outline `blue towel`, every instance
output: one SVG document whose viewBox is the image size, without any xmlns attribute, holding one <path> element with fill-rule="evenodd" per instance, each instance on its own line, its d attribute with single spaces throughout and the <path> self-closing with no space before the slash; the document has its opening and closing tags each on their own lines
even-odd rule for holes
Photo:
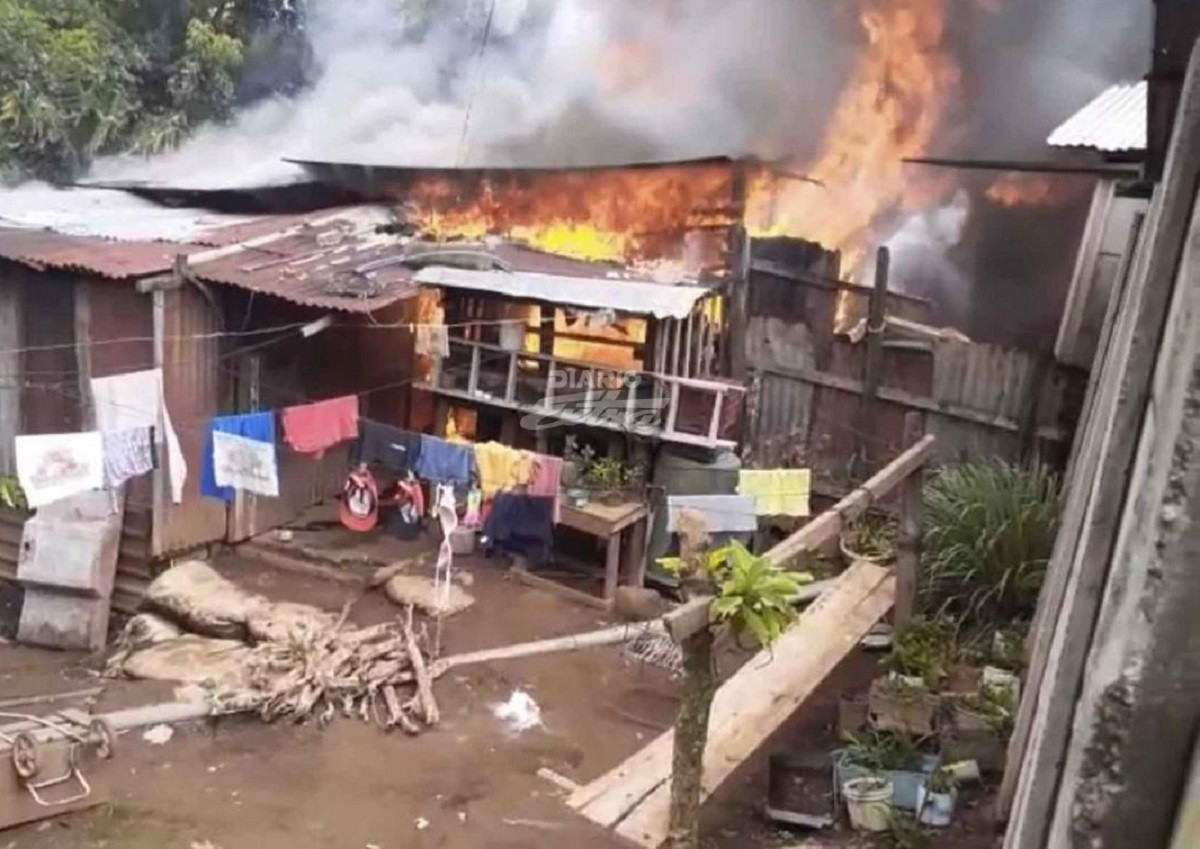
<svg viewBox="0 0 1200 849">
<path fill-rule="evenodd" d="M 420 479 L 435 482 L 466 484 L 471 481 L 475 466 L 474 453 L 472 446 L 448 442 L 433 436 L 421 435 L 420 450 L 414 471 Z"/>
<path fill-rule="evenodd" d="M 211 420 L 206 430 L 204 451 L 202 457 L 199 483 L 200 493 L 204 496 L 230 503 L 234 500 L 235 492 L 233 488 L 216 486 L 213 460 L 213 430 L 261 442 L 276 444 L 275 412 L 268 412 L 232 416 L 216 417 Z"/>
</svg>

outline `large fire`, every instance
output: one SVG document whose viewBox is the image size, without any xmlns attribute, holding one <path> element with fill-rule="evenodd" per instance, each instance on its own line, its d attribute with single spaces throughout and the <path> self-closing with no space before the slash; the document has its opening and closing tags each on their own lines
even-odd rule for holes
<svg viewBox="0 0 1200 849">
<path fill-rule="evenodd" d="M 914 201 L 914 187 L 908 180 L 901 160 L 926 154 L 960 82 L 959 68 L 944 48 L 944 17 L 941 0 L 860 0 L 860 21 L 868 40 L 824 135 L 821 152 L 803 171 L 818 183 L 774 180 L 767 174 L 752 182 L 746 218 L 752 232 L 759 235 L 786 235 L 806 238 L 843 252 L 844 271 L 852 271 L 868 250 L 879 215 Z"/>
<path fill-rule="evenodd" d="M 707 231 L 719 233 L 734 221 L 733 171 L 724 163 L 698 163 L 665 167 L 551 171 L 518 175 L 502 171 L 485 173 L 472 180 L 432 177 L 420 180 L 405 192 L 409 214 L 422 232 L 435 238 L 476 240 L 490 235 L 502 236 L 541 250 L 584 260 L 626 262 L 677 259 L 686 232 Z"/>
</svg>

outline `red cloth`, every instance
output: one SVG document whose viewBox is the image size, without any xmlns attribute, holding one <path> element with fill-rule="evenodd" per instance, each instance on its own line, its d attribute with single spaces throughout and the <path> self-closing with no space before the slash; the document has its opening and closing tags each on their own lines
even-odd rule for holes
<svg viewBox="0 0 1200 849">
<path fill-rule="evenodd" d="M 360 471 L 356 470 L 350 472 L 344 486 L 339 513 L 340 520 L 347 529 L 358 532 L 367 532 L 374 529 L 378 521 L 378 484 L 369 470 Z"/>
<path fill-rule="evenodd" d="M 533 475 L 527 488 L 527 494 L 537 496 L 554 498 L 553 514 L 554 522 L 559 523 L 561 506 L 560 502 L 561 476 L 563 468 L 563 458 L 537 454 L 535 458 L 535 465 Z"/>
<path fill-rule="evenodd" d="M 321 456 L 325 450 L 341 442 L 358 438 L 359 416 L 359 401 L 357 395 L 352 395 L 283 409 L 280 415 L 285 442 L 296 452 Z"/>
</svg>

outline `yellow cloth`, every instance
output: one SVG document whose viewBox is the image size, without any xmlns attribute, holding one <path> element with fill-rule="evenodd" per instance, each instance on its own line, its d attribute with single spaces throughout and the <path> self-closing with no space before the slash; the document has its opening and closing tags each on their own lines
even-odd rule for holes
<svg viewBox="0 0 1200 849">
<path fill-rule="evenodd" d="M 743 470 L 739 471 L 738 495 L 754 497 L 757 516 L 810 516 L 811 469 Z"/>
<path fill-rule="evenodd" d="M 518 450 L 498 442 L 476 443 L 474 448 L 477 466 L 480 478 L 480 486 L 484 498 L 491 498 L 498 492 L 529 484 L 535 469 L 535 456 L 532 452 Z"/>
</svg>

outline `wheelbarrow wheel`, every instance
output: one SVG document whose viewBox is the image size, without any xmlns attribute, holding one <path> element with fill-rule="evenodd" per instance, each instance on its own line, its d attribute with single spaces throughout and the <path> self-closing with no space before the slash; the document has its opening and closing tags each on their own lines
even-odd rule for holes
<svg viewBox="0 0 1200 849">
<path fill-rule="evenodd" d="M 88 726 L 88 737 L 95 747 L 96 755 L 100 758 L 106 760 L 113 756 L 116 740 L 116 735 L 112 727 L 106 720 L 99 718 L 94 718 Z"/>
<path fill-rule="evenodd" d="M 18 776 L 26 780 L 31 779 L 37 775 L 40 769 L 40 755 L 37 742 L 33 736 L 27 732 L 19 732 L 13 736 L 11 746 L 11 756 L 14 769 Z"/>
</svg>

